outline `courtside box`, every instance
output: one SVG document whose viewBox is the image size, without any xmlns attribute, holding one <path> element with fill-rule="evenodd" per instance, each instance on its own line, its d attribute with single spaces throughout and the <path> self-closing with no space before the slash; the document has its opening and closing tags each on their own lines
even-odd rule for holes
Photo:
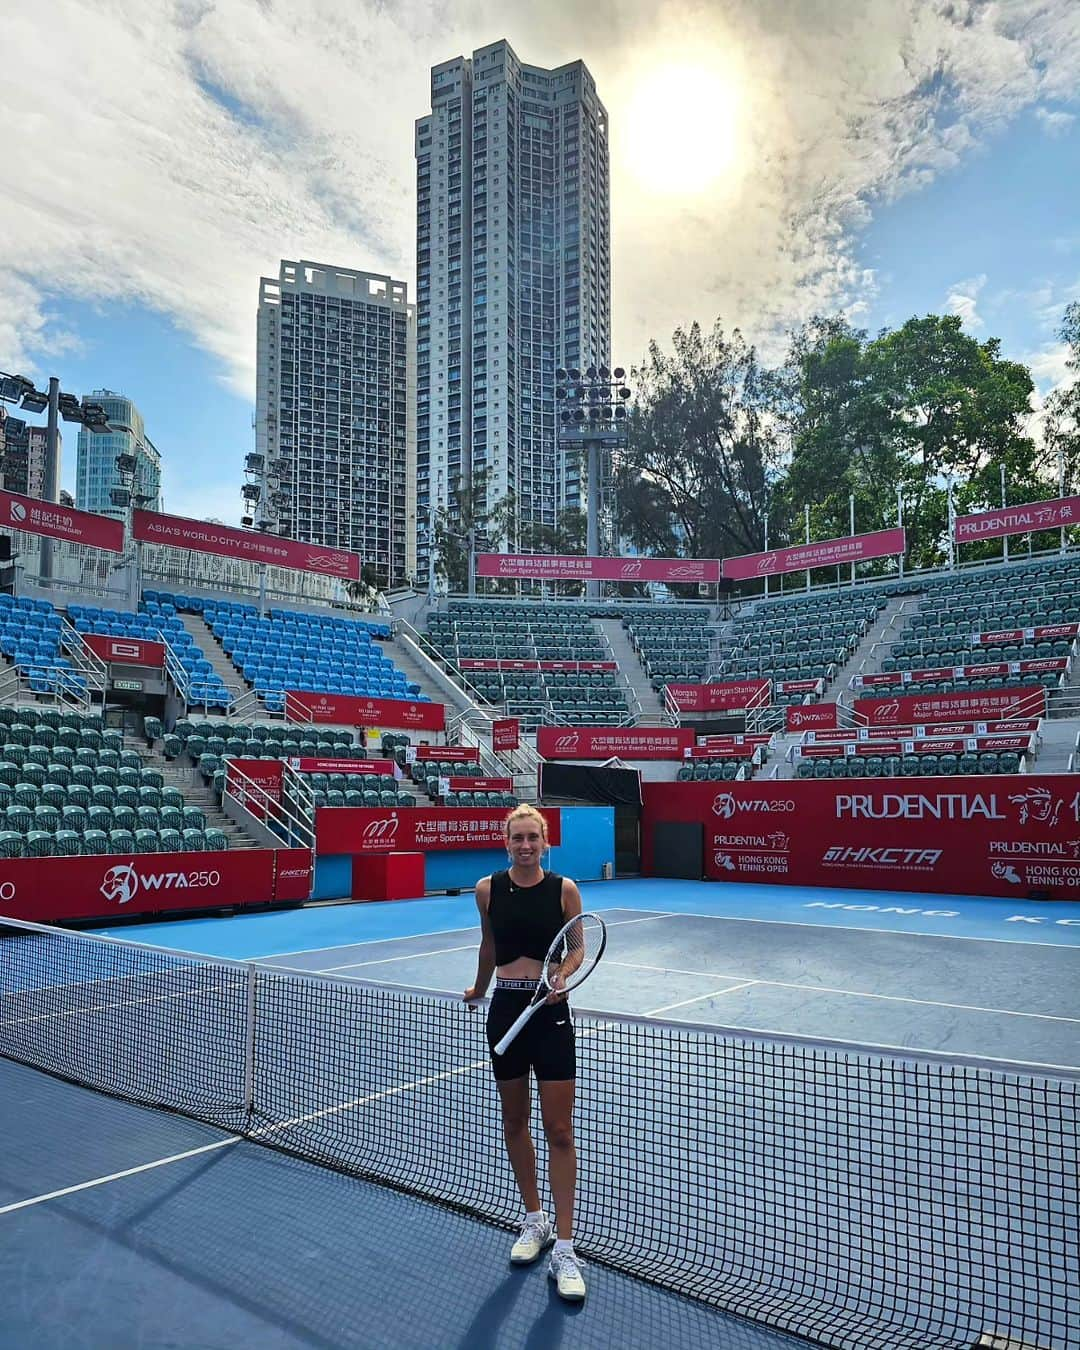
<svg viewBox="0 0 1080 1350">
<path fill-rule="evenodd" d="M 358 854 L 353 856 L 351 893 L 352 899 L 365 901 L 390 900 L 423 897 L 425 892 L 425 856 L 419 852 L 399 852 L 382 854 Z"/>
</svg>

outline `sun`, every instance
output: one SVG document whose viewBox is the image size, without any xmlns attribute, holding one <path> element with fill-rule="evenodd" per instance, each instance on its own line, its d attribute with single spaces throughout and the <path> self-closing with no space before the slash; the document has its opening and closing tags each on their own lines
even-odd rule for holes
<svg viewBox="0 0 1080 1350">
<path fill-rule="evenodd" d="M 645 74 L 635 85 L 617 133 L 622 145 L 622 157 L 641 186 L 652 193 L 688 196 L 702 194 L 734 170 L 738 159 L 741 103 L 738 87 L 727 70 L 698 64 L 666 64 Z"/>
</svg>

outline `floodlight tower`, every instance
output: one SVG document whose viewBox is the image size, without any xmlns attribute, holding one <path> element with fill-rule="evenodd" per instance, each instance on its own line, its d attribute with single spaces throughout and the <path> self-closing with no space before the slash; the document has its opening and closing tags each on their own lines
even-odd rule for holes
<svg viewBox="0 0 1080 1350">
<path fill-rule="evenodd" d="M 626 447 L 631 389 L 626 384 L 626 371 L 620 366 L 611 370 L 602 365 L 588 367 L 584 374 L 577 368 L 557 368 L 556 400 L 560 403 L 558 427 L 559 440 L 564 450 L 576 447 L 585 451 L 588 485 L 586 554 L 596 557 L 600 551 L 599 527 L 600 505 L 600 456 Z M 599 582 L 589 581 L 586 594 L 593 597 L 599 596 Z"/>
</svg>

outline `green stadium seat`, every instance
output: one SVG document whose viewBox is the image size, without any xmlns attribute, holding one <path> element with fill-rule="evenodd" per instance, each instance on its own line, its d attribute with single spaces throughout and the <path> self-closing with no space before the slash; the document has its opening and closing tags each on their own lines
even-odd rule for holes
<svg viewBox="0 0 1080 1350">
<path fill-rule="evenodd" d="M 108 833 L 100 829 L 86 829 L 81 836 L 81 854 L 85 856 L 106 854 L 109 850 Z"/>
<path fill-rule="evenodd" d="M 110 807 L 98 805 L 92 805 L 87 811 L 87 829 L 102 831 L 106 833 L 112 829 L 112 811 Z"/>
<path fill-rule="evenodd" d="M 326 805 L 333 807 L 341 807 L 345 805 L 345 793 L 341 790 L 332 788 L 327 790 L 326 795 Z"/>
<path fill-rule="evenodd" d="M 26 846 L 25 837 L 22 832 L 9 829 L 0 830 L 0 857 L 11 858 L 26 856 Z"/>
<path fill-rule="evenodd" d="M 133 830 L 123 828 L 114 828 L 109 831 L 109 845 L 108 852 L 116 854 L 131 854 L 135 852 L 135 842 Z"/>
<path fill-rule="evenodd" d="M 55 856 L 78 856 L 81 852 L 81 837 L 79 833 L 70 829 L 59 829 L 53 836 Z"/>
<path fill-rule="evenodd" d="M 206 851 L 207 846 L 205 832 L 200 828 L 189 828 L 182 830 L 183 852 L 197 852 Z"/>
<path fill-rule="evenodd" d="M 158 836 L 161 851 L 173 853 L 183 851 L 183 838 L 180 830 L 162 828 L 159 832 Z"/>
<path fill-rule="evenodd" d="M 139 828 L 134 833 L 134 848 L 136 853 L 141 854 L 156 853 L 161 851 L 159 835 L 156 830 L 147 828 Z"/>
<path fill-rule="evenodd" d="M 223 830 L 216 828 L 209 828 L 205 832 L 206 851 L 227 851 L 230 846 L 229 836 Z"/>
<path fill-rule="evenodd" d="M 28 832 L 26 836 L 26 857 L 49 857 L 54 856 L 54 844 L 52 831 L 35 829 Z"/>
</svg>

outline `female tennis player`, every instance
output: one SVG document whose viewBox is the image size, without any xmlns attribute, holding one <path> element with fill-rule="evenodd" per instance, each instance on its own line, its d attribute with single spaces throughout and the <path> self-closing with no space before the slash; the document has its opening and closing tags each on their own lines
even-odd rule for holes
<svg viewBox="0 0 1080 1350">
<path fill-rule="evenodd" d="M 522 803 L 509 814 L 504 828 L 510 868 L 480 879 L 475 891 L 482 933 L 475 984 L 463 995 L 467 1003 L 483 998 L 494 973 L 497 982 L 488 1015 L 487 1034 L 501 1106 L 505 1146 L 527 1212 L 510 1256 L 513 1264 L 532 1264 L 555 1236 L 548 1272 L 565 1300 L 582 1301 L 586 1288 L 572 1239 L 576 1168 L 573 1115 L 576 1068 L 574 1029 L 565 994 L 553 993 L 500 1056 L 494 1048 L 531 1001 L 548 951 L 560 928 L 583 911 L 580 893 L 574 881 L 543 870 L 542 861 L 548 843 L 546 821 L 534 806 Z M 556 1232 L 539 1204 L 535 1151 L 530 1131 L 530 1068 L 536 1075 L 549 1154 L 549 1178 L 556 1211 Z"/>
</svg>

